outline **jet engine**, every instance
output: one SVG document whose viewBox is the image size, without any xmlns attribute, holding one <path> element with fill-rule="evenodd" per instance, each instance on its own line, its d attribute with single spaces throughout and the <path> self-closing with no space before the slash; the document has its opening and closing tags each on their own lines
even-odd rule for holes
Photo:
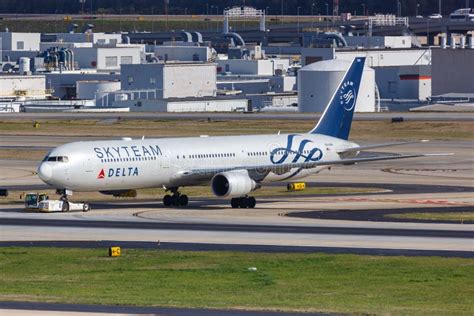
<svg viewBox="0 0 474 316">
<path fill-rule="evenodd" d="M 217 174 L 212 178 L 211 183 L 212 190 L 215 195 L 219 197 L 241 197 L 260 187 L 255 181 L 250 178 L 247 170 L 240 170 L 234 171 L 224 172 Z"/>
</svg>

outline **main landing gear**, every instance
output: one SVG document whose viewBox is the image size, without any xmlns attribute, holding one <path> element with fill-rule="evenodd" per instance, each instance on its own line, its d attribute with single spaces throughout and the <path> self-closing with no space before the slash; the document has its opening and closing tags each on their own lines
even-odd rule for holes
<svg viewBox="0 0 474 316">
<path fill-rule="evenodd" d="M 168 207 L 171 206 L 181 206 L 183 207 L 188 205 L 189 200 L 187 195 L 181 194 L 178 190 L 178 188 L 174 188 L 172 189 L 168 189 L 173 193 L 172 195 L 168 195 L 168 194 L 163 197 L 163 204 Z"/>
<path fill-rule="evenodd" d="M 244 196 L 246 197 L 232 198 L 231 200 L 231 204 L 232 208 L 254 208 L 256 205 L 256 200 L 254 197 L 250 196 Z"/>
</svg>

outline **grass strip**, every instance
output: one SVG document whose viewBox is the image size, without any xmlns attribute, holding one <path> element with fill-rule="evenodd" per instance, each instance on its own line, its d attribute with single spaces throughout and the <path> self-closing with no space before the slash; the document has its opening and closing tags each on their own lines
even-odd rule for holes
<svg viewBox="0 0 474 316">
<path fill-rule="evenodd" d="M 106 120 L 69 120 L 39 121 L 39 128 L 34 128 L 31 121 L 22 120 L 0 121 L 0 135 L 52 135 L 88 137 L 86 136 L 103 137 L 140 137 L 144 136 L 149 137 L 196 136 L 205 134 L 212 136 L 262 134 L 275 134 L 279 131 L 283 133 L 305 133 L 313 128 L 317 121 L 285 120 L 250 120 L 246 119 L 236 120 L 131 120 L 124 119 L 113 122 Z M 474 125 L 470 122 L 439 122 L 411 121 L 394 124 L 383 121 L 354 121 L 350 139 L 359 140 L 371 140 L 375 137 L 379 140 L 427 139 L 436 140 L 474 140 Z"/>
<path fill-rule="evenodd" d="M 474 259 L 428 257 L 390 257 L 357 255 L 261 253 L 211 252 L 194 252 L 124 249 L 120 258 L 107 258 L 107 249 L 37 248 L 0 248 L 0 300 L 8 300 L 97 304 L 188 307 L 193 308 L 222 308 L 259 310 L 314 311 L 345 313 L 469 315 L 474 309 Z M 248 271 L 248 267 L 256 267 L 257 271 Z"/>
</svg>

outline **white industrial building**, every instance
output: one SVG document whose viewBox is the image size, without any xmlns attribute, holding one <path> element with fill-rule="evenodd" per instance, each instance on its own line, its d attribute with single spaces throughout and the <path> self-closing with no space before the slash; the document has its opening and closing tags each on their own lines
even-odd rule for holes
<svg viewBox="0 0 474 316">
<path fill-rule="evenodd" d="M 21 75 L 0 75 L 0 98 L 5 99 L 15 99 L 19 100 L 36 99 L 44 99 L 51 95 L 49 90 L 46 89 L 46 81 L 44 75 L 31 75 L 27 76 Z"/>
<path fill-rule="evenodd" d="M 244 98 L 205 97 L 203 98 L 180 98 L 158 99 L 137 99 L 119 100 L 112 102 L 111 106 L 118 108 L 127 107 L 133 112 L 243 112 L 248 110 L 248 100 Z M 116 96 L 120 96 L 120 94 L 115 94 Z"/>
<path fill-rule="evenodd" d="M 310 64 L 300 69 L 298 73 L 298 103 L 299 111 L 304 112 L 323 112 L 334 94 L 351 64 L 351 62 L 342 60 L 328 60 Z M 375 71 L 365 65 L 362 77 L 356 104 L 355 109 L 356 112 L 373 112 L 378 111 L 378 105 L 376 101 Z"/>
<path fill-rule="evenodd" d="M 40 48 L 41 34 L 39 33 L 29 33 L 7 32 L 0 32 L 0 51 L 1 61 L 14 61 L 21 57 L 25 57 L 26 56 L 31 57 L 35 56 L 38 52 Z"/>
<path fill-rule="evenodd" d="M 89 43 L 101 45 L 116 45 L 122 43 L 122 34 L 108 33 L 84 32 L 86 33 L 61 33 L 49 34 L 54 38 L 53 42 L 76 43 Z"/>
<path fill-rule="evenodd" d="M 272 76 L 276 74 L 285 74 L 290 67 L 290 59 L 230 59 L 226 60 L 217 60 L 217 73 L 227 73 L 237 75 L 249 75 L 268 76 Z"/>
<path fill-rule="evenodd" d="M 103 96 L 102 103 L 98 101 L 97 106 L 121 108 L 125 107 L 133 111 L 181 112 L 215 112 L 248 111 L 248 99 L 240 97 L 217 96 L 216 75 L 216 63 L 190 62 L 186 63 L 178 62 L 140 64 L 138 65 L 123 65 L 121 72 L 121 90 Z"/>
<path fill-rule="evenodd" d="M 28 33 L 6 32 L 0 32 L 1 48 L 4 51 L 38 51 L 39 47 L 41 34 L 39 33 Z"/>
<path fill-rule="evenodd" d="M 45 73 L 46 79 L 46 87 L 51 90 L 54 96 L 63 99 L 77 99 L 77 81 L 110 81 L 119 82 L 121 76 L 117 73 L 110 73 L 98 72 L 95 70 L 78 70 L 74 71 L 60 72 L 58 71 Z"/>
<path fill-rule="evenodd" d="M 145 45 L 134 45 L 120 44 L 109 46 L 95 45 L 91 43 L 51 43 L 42 43 L 41 46 L 42 52 L 52 47 L 67 48 L 73 52 L 75 67 L 79 69 L 96 69 L 100 71 L 119 71 L 122 64 L 139 64 L 145 60 Z"/>
<path fill-rule="evenodd" d="M 76 86 L 76 98 L 82 100 L 95 100 L 97 105 L 103 105 L 107 104 L 109 93 L 119 91 L 121 86 L 120 81 L 92 80 L 82 81 L 77 81 Z"/>
<path fill-rule="evenodd" d="M 296 76 L 239 76 L 235 75 L 225 76 L 217 76 L 217 88 L 220 90 L 234 91 L 238 90 L 243 94 L 255 94 L 274 93 L 291 92 L 296 91 Z"/>
<path fill-rule="evenodd" d="M 168 46 L 155 46 L 154 54 L 157 59 L 161 61 L 183 61 L 194 62 L 198 61 L 205 62 L 211 61 L 212 59 L 216 57 L 215 53 L 213 49 L 207 46 L 185 45 L 172 45 Z"/>
<path fill-rule="evenodd" d="M 375 70 L 375 78 L 381 98 L 391 99 L 395 98 L 404 99 L 425 100 L 431 96 L 431 50 L 427 48 L 425 49 L 364 49 L 342 48 L 302 48 L 302 64 L 304 65 L 323 60 L 330 60 L 335 59 L 340 60 L 351 61 L 357 57 L 366 57 L 366 65 Z"/>
<path fill-rule="evenodd" d="M 377 48 L 410 49 L 412 46 L 412 36 L 347 36 L 343 38 L 345 39 L 349 47 Z"/>
<path fill-rule="evenodd" d="M 454 49 L 450 48 L 438 48 L 432 49 L 432 90 L 434 96 L 450 93 L 461 93 L 474 95 L 474 82 L 473 78 L 474 72 L 474 48 L 458 48 Z"/>
<path fill-rule="evenodd" d="M 146 98 L 160 99 L 175 98 L 200 97 L 216 96 L 216 65 L 212 63 L 177 63 L 154 63 L 135 65 L 122 65 L 121 76 L 121 90 L 128 93 L 142 94 L 147 96 Z"/>
</svg>

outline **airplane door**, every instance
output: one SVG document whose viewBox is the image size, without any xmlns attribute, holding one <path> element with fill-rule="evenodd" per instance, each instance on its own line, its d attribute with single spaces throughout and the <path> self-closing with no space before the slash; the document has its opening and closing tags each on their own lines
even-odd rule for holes
<svg viewBox="0 0 474 316">
<path fill-rule="evenodd" d="M 164 184 L 169 182 L 170 177 L 172 168 L 171 164 L 170 153 L 169 151 L 163 151 L 163 155 L 160 158 L 158 166 L 159 167 L 158 174 L 158 179 Z"/>
<path fill-rule="evenodd" d="M 82 161 L 83 163 L 83 169 L 85 172 L 85 176 L 82 181 L 89 181 L 89 179 L 101 178 L 101 179 L 105 178 L 105 174 L 101 174 L 106 171 L 104 170 L 105 171 L 100 170 L 98 171 L 94 169 L 93 163 L 90 157 L 88 157 Z"/>
</svg>

